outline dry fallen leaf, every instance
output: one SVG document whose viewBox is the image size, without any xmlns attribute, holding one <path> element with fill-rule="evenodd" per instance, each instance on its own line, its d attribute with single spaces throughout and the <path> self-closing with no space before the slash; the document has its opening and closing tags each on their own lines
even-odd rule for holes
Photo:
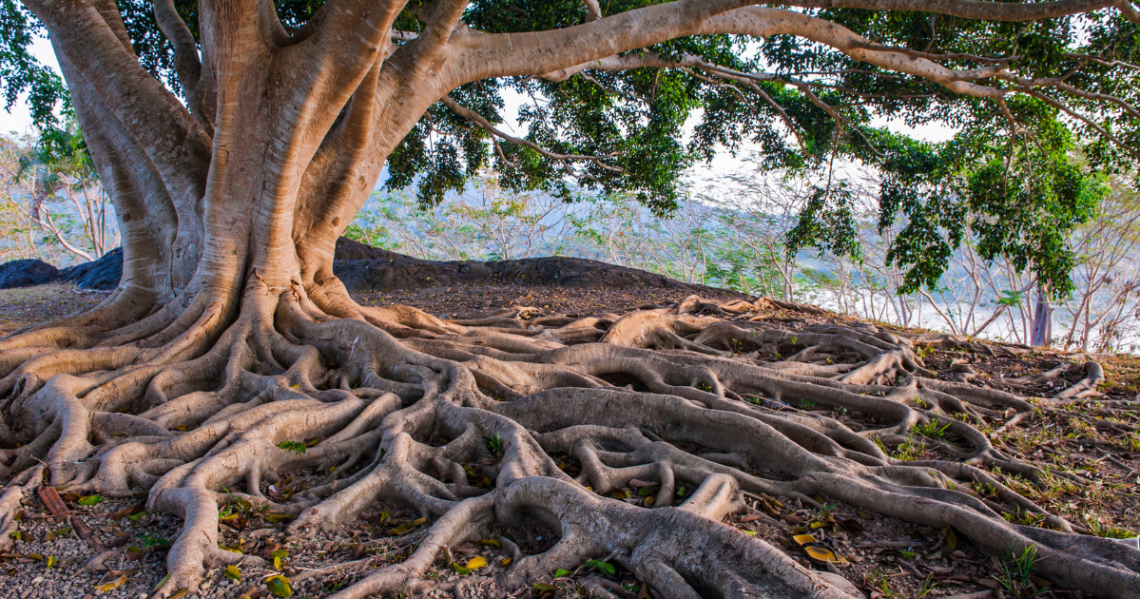
<svg viewBox="0 0 1140 599">
<path fill-rule="evenodd" d="M 109 592 L 118 588 L 126 582 L 128 578 L 125 574 L 107 583 L 95 587 L 95 591 L 105 592 Z"/>
</svg>

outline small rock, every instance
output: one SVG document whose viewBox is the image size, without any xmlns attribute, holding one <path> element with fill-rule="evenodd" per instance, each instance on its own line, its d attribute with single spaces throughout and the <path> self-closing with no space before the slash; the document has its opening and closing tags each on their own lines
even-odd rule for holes
<svg viewBox="0 0 1140 599">
<path fill-rule="evenodd" d="M 812 573 L 823 579 L 839 590 L 853 597 L 862 599 L 863 595 L 855 585 L 842 576 L 829 572 L 817 571 Z"/>
</svg>

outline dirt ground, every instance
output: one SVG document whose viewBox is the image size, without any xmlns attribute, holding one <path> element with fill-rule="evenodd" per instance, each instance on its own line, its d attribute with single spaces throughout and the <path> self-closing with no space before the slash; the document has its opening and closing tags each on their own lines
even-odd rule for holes
<svg viewBox="0 0 1140 599">
<path fill-rule="evenodd" d="M 1081 597 L 1035 575 L 1025 556 L 981 554 L 951 529 L 933 530 L 819 499 L 824 508 L 812 508 L 780 496 L 751 498 L 750 509 L 723 522 L 780 547 L 803 565 L 842 576 L 869 598 L 953 597 L 963 599 L 1026 597 Z M 1105 398 L 1082 401 L 1062 409 L 1044 409 L 1013 425 L 995 419 L 983 429 L 999 448 L 1050 473 L 1040 485 L 998 472 L 1009 486 L 1100 536 L 1123 537 L 1140 534 L 1140 436 L 1136 431 L 1140 421 L 1140 359 L 1128 356 L 1097 356 L 1109 379 L 1101 388 Z M 51 516 L 39 498 L 28 499 L 14 552 L 0 555 L 0 599 L 112 597 L 144 599 L 163 578 L 165 551 L 180 528 L 173 518 L 148 515 L 135 501 L 111 500 L 85 506 L 64 488 L 59 491 L 72 513 L 63 517 Z M 233 500 L 222 514 L 223 548 L 277 559 L 281 574 L 290 580 L 292 597 L 324 598 L 371 570 L 406 558 L 431 524 L 395 506 L 378 505 L 333 535 L 287 536 L 278 520 Z M 660 289 L 597 291 L 536 286 L 432 287 L 420 290 L 353 294 L 364 305 L 407 304 L 443 318 L 483 317 L 510 306 L 531 306 L 543 314 L 615 314 L 683 299 L 688 291 Z M 965 363 L 978 373 L 977 383 L 1007 389 L 1002 379 L 1065 367 L 1064 381 L 1082 378 L 1086 356 L 1043 351 L 1013 358 L 953 350 L 931 350 L 922 356 L 928 368 L 952 379 Z M 37 322 L 62 316 L 100 302 L 107 294 L 80 291 L 65 285 L 0 291 L 0 337 Z M 599 587 L 618 597 L 656 597 L 656 591 L 605 561 L 595 561 L 510 595 L 543 599 L 588 596 Z M 267 585 L 218 569 L 203 591 L 208 598 L 272 597 Z M 509 563 L 498 540 L 488 539 L 452 548 L 456 562 L 495 570 Z M 915 459 L 937 456 L 936 441 L 955 442 L 934 430 L 917 432 L 904 444 L 884 448 L 894 456 Z M 841 567 L 814 565 L 793 537 L 806 534 L 831 547 L 849 562 Z M 543 551 L 557 540 L 552 532 L 533 528 L 496 531 L 529 553 Z M 265 487 L 266 495 L 287 494 L 317 483 L 322 473 L 311 472 Z M 807 318 L 775 311 L 770 317 L 786 326 L 805 326 L 821 320 L 850 321 L 834 315 Z M 637 505 L 654 499 L 652 492 L 628 487 L 614 496 Z M 1029 396 L 1054 394 L 1056 382 L 1018 391 Z M 468 574 L 440 567 L 432 576 L 448 581 Z M 833 414 L 855 429 L 876 425 Z M 575 475 L 579 465 L 568 455 L 560 466 Z M 323 570 L 329 563 L 355 564 L 335 571 Z M 1018 524 L 1032 526 L 1043 524 L 1028 516 Z M 1120 400 L 1111 410 L 1103 407 L 1102 400 Z M 1074 474 L 1081 483 L 1051 473 Z M 726 291 L 716 299 L 739 297 Z M 792 408 L 812 412 L 813 404 Z"/>
</svg>

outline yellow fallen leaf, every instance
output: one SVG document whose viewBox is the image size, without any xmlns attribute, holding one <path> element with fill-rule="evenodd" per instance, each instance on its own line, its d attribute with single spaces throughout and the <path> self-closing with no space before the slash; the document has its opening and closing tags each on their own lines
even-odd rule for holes
<svg viewBox="0 0 1140 599">
<path fill-rule="evenodd" d="M 513 561 L 511 557 L 506 557 L 500 561 L 498 565 L 501 567 L 508 567 L 512 562 Z"/>
<path fill-rule="evenodd" d="M 95 588 L 96 591 L 105 592 L 113 591 L 123 585 L 127 580 L 127 576 L 124 575 L 102 585 L 97 585 Z"/>
<path fill-rule="evenodd" d="M 239 582 L 242 580 L 241 572 L 236 566 L 231 564 L 225 568 L 224 573 L 227 577 Z"/>
<path fill-rule="evenodd" d="M 485 558 L 480 556 L 477 556 L 472 558 L 467 562 L 466 567 L 470 570 L 474 571 L 484 567 L 488 564 Z"/>
<path fill-rule="evenodd" d="M 817 545 L 804 546 L 805 553 L 814 560 L 821 562 L 829 562 L 841 564 L 848 563 L 845 559 L 837 556 L 834 552 L 827 548 Z"/>
<path fill-rule="evenodd" d="M 945 542 L 946 546 L 952 550 L 956 550 L 958 545 L 956 535 L 953 530 L 949 525 L 945 525 L 943 531 L 943 535 L 945 538 Z"/>
<path fill-rule="evenodd" d="M 170 596 L 169 599 L 182 599 L 189 593 L 189 589 L 185 588 L 180 589 Z"/>
<path fill-rule="evenodd" d="M 502 547 L 499 541 L 491 539 L 481 539 L 477 544 L 485 546 Z"/>
<path fill-rule="evenodd" d="M 793 536 L 793 540 L 798 544 L 803 545 L 807 543 L 817 542 L 813 535 L 807 534 Z"/>
<path fill-rule="evenodd" d="M 419 526 L 425 524 L 427 521 L 427 519 L 422 517 L 414 520 L 412 524 L 415 526 Z"/>
</svg>

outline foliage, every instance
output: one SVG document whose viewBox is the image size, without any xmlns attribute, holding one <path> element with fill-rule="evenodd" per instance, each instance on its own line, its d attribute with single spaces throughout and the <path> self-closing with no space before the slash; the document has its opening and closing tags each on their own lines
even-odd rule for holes
<svg viewBox="0 0 1140 599">
<path fill-rule="evenodd" d="M 62 80 L 52 69 L 41 64 L 31 52 L 31 45 L 36 37 L 44 35 L 43 26 L 15 0 L 0 0 L 0 92 L 3 96 L 5 110 L 11 110 L 24 93 L 35 127 L 47 130 L 57 124 L 56 110 L 62 102 L 64 110 L 69 109 L 67 92 Z"/>
<path fill-rule="evenodd" d="M 1033 579 L 1036 568 L 1036 558 L 1037 550 L 1035 545 L 1029 544 L 1020 553 L 1011 548 L 1004 560 L 996 560 L 1001 573 L 997 580 L 1007 592 L 1016 597 L 1026 597 L 1038 593 Z"/>
</svg>

